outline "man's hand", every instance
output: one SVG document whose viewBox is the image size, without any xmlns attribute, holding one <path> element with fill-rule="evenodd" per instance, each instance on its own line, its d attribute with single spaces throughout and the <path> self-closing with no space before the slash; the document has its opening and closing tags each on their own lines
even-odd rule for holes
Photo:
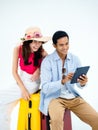
<svg viewBox="0 0 98 130">
<path fill-rule="evenodd" d="M 72 79 L 74 73 L 70 73 L 67 75 L 62 77 L 64 78 L 61 80 L 62 85 L 63 84 L 64 84 L 70 80 Z"/>
<path fill-rule="evenodd" d="M 77 81 L 78 82 L 79 82 L 81 86 L 87 85 L 85 84 L 89 81 L 88 80 L 87 76 L 83 74 L 83 75 L 78 78 Z"/>
</svg>

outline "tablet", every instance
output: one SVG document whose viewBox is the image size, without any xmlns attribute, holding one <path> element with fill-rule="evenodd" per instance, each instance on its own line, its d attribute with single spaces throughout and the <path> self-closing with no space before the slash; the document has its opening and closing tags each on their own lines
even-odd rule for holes
<svg viewBox="0 0 98 130">
<path fill-rule="evenodd" d="M 84 75 L 82 74 L 86 75 L 90 67 L 91 66 L 83 66 L 85 67 L 81 67 L 77 68 L 71 80 L 71 84 L 76 83 L 77 83 L 77 78 L 78 80 L 79 76 Z"/>
</svg>

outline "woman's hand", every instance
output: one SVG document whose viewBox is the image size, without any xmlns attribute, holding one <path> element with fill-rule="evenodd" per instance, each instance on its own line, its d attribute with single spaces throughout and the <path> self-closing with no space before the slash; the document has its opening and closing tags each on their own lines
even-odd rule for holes
<svg viewBox="0 0 98 130">
<path fill-rule="evenodd" d="M 33 74 L 31 78 L 32 81 L 35 81 L 39 79 L 40 75 L 40 69 L 38 68 Z"/>
<path fill-rule="evenodd" d="M 42 55 L 42 57 L 45 58 L 48 54 L 43 48 Z"/>
<path fill-rule="evenodd" d="M 22 98 L 26 100 L 29 100 L 30 98 L 30 94 L 26 88 L 23 88 L 22 91 Z"/>
</svg>

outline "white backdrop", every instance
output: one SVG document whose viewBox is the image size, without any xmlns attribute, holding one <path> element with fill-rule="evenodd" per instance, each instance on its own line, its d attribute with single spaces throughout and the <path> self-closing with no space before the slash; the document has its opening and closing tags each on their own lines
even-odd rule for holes
<svg viewBox="0 0 98 130">
<path fill-rule="evenodd" d="M 98 1 L 96 0 L 42 0 L 15 0 L 17 1 L 11 0 L 0 0 L 0 47 L 0 78 L 0 89 L 6 89 L 13 81 L 12 72 L 11 74 L 12 52 L 13 48 L 20 40 L 20 39 L 24 34 L 25 29 L 30 26 L 39 26 L 42 30 L 43 34 L 52 36 L 53 33 L 58 30 L 64 30 L 69 34 L 70 40 L 70 51 L 75 54 L 79 56 L 83 65 L 90 65 L 90 69 L 88 73 L 89 82 L 88 83 L 88 87 L 82 90 L 79 90 L 82 96 L 98 111 L 98 102 L 97 104 L 98 96 L 97 92 L 98 90 L 97 80 L 98 68 L 98 63 L 97 59 L 98 51 L 97 47 L 98 41 L 97 35 L 98 33 Z M 72 122 L 73 130 L 92 130 L 89 126 L 82 122 L 72 113 Z M 52 46 L 52 42 L 50 41 L 44 46 L 47 52 L 50 53 L 54 50 Z M 12 122 L 12 130 L 17 130 L 15 129 L 16 125 L 16 121 L 15 117 L 18 116 L 13 111 L 12 117 L 13 121 Z M 17 111 L 17 109 L 14 110 Z"/>
</svg>

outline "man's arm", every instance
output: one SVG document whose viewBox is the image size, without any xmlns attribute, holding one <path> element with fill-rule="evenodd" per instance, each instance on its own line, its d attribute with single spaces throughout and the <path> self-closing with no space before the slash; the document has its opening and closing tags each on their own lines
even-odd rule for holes
<svg viewBox="0 0 98 130">
<path fill-rule="evenodd" d="M 55 81 L 53 81 L 53 76 L 51 67 L 52 67 L 51 63 L 50 63 L 48 58 L 46 58 L 42 61 L 41 68 L 41 89 L 43 93 L 48 94 L 53 93 L 61 89 L 61 86 L 64 86 L 61 84 L 61 80 Z"/>
</svg>

